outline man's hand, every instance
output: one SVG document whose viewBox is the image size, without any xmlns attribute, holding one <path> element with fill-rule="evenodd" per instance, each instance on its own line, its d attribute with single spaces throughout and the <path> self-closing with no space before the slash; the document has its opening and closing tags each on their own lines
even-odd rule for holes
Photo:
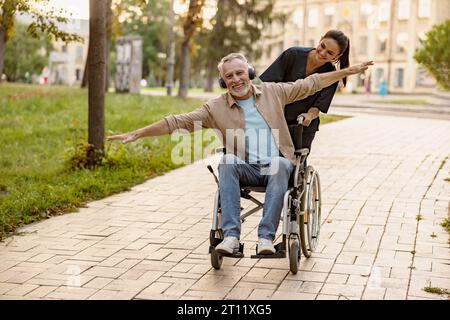
<svg viewBox="0 0 450 320">
<path fill-rule="evenodd" d="M 348 71 L 349 75 L 357 74 L 368 69 L 368 67 L 374 64 L 373 61 L 368 61 L 357 65 L 351 66 L 346 69 Z"/>
<path fill-rule="evenodd" d="M 134 132 L 130 132 L 132 133 L 127 133 L 123 134 L 115 135 L 107 137 L 108 142 L 109 141 L 114 140 L 119 140 L 123 143 L 125 144 L 136 140 L 139 138 L 139 134 Z"/>
</svg>

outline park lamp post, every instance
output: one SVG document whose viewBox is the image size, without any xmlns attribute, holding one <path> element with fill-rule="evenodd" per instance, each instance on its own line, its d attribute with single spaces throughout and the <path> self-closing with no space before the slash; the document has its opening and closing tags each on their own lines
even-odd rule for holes
<svg viewBox="0 0 450 320">
<path fill-rule="evenodd" d="M 167 72 L 166 79 L 167 95 L 171 97 L 174 84 L 173 81 L 174 70 L 175 60 L 175 34 L 174 29 L 175 25 L 174 2 L 174 0 L 170 0 L 169 15 L 169 44 L 167 58 Z"/>
<path fill-rule="evenodd" d="M 169 7 L 169 39 L 167 59 L 167 68 L 166 81 L 167 95 L 170 96 L 172 95 L 174 84 L 174 77 L 175 55 L 175 15 L 181 16 L 187 12 L 188 8 L 187 3 L 176 0 L 171 0 Z"/>
</svg>

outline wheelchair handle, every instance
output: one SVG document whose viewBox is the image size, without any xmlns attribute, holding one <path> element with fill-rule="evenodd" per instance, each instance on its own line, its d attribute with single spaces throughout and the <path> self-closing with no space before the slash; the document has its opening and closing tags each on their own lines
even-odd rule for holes
<svg viewBox="0 0 450 320">
<path fill-rule="evenodd" d="M 214 177 L 214 178 L 216 182 L 218 186 L 219 184 L 219 182 L 217 177 L 214 172 L 213 167 L 212 169 L 211 165 L 207 165 L 208 170 L 209 170 Z"/>
<path fill-rule="evenodd" d="M 304 117 L 303 115 L 299 115 L 297 118 L 298 125 L 295 126 L 294 132 L 295 138 L 293 138 L 294 145 L 294 149 L 297 150 L 301 149 L 302 147 L 303 126 Z"/>
</svg>

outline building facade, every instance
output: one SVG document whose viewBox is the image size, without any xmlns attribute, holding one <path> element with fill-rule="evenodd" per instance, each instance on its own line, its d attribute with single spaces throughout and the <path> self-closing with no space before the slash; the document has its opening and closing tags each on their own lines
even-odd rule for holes
<svg viewBox="0 0 450 320">
<path fill-rule="evenodd" d="M 64 31 L 77 34 L 83 38 L 85 42 L 74 42 L 66 43 L 62 41 L 56 41 L 53 43 L 54 49 L 50 54 L 48 67 L 49 71 L 48 80 L 49 84 L 76 85 L 81 84 L 86 61 L 87 57 L 89 37 L 89 20 L 71 19 L 69 23 L 60 27 L 64 30 Z"/>
<path fill-rule="evenodd" d="M 261 73 L 284 50 L 292 46 L 308 46 L 315 47 L 324 33 L 330 29 L 339 29 L 349 36 L 351 45 L 350 54 L 350 63 L 354 64 L 369 60 L 374 60 L 375 64 L 366 75 L 350 77 L 346 91 L 364 91 L 364 76 L 371 76 L 371 91 L 378 91 L 381 81 L 386 80 L 388 84 L 388 91 L 394 93 L 426 93 L 433 92 L 435 87 L 435 81 L 413 58 L 416 49 L 420 47 L 420 39 L 425 39 L 425 35 L 434 25 L 450 19 L 450 0 L 295 0 L 276 0 L 276 10 L 289 14 L 287 21 L 283 24 L 275 24 L 268 28 L 267 33 L 260 45 L 266 48 L 262 57 L 255 65 Z"/>
</svg>

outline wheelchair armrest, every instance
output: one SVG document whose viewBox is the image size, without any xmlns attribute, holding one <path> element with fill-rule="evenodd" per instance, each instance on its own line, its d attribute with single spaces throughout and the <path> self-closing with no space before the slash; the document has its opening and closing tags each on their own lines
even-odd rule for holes
<svg viewBox="0 0 450 320">
<path fill-rule="evenodd" d="M 303 149 L 299 149 L 295 150 L 294 154 L 297 156 L 305 156 L 309 154 L 309 149 L 307 148 L 301 148 Z"/>
</svg>

